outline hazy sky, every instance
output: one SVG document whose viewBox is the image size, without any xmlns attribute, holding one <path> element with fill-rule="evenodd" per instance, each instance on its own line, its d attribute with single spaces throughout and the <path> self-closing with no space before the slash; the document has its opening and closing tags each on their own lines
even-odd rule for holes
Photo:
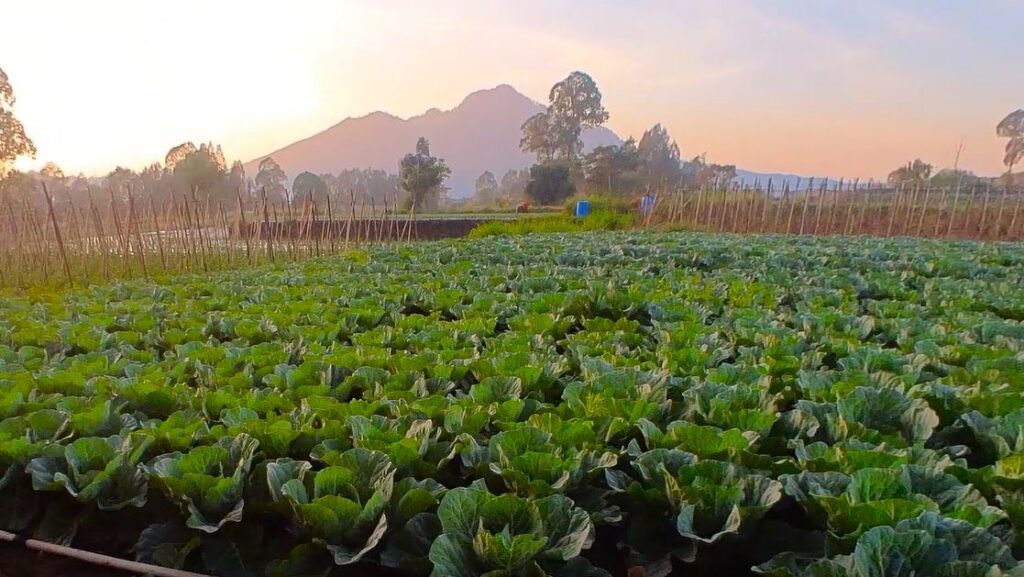
<svg viewBox="0 0 1024 577">
<path fill-rule="evenodd" d="M 135 168 L 162 158 L 169 147 L 185 140 L 221 142 L 228 157 L 248 160 L 351 117 L 382 109 L 406 117 L 433 107 L 452 108 L 469 92 L 506 82 L 542 102 L 551 84 L 579 68 L 597 80 L 611 116 L 608 126 L 625 138 L 662 121 L 688 157 L 706 152 L 711 160 L 760 171 L 785 171 L 813 175 L 878 177 L 915 156 L 938 165 L 952 165 L 958 141 L 966 147 L 960 164 L 985 175 L 1001 172 L 1002 145 L 993 127 L 1006 113 L 1024 106 L 1024 79 L 1020 64 L 1024 46 L 1024 0 L 679 0 L 622 2 L 617 0 L 355 0 L 274 2 L 9 0 L 1 7 L 0 66 L 9 74 L 18 98 L 15 110 L 39 148 L 39 161 L 55 161 L 69 172 L 101 173 L 121 164 Z"/>
</svg>

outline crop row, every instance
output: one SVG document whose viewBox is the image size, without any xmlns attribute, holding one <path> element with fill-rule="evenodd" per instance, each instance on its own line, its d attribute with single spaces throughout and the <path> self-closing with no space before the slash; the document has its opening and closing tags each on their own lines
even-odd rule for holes
<svg viewBox="0 0 1024 577">
<path fill-rule="evenodd" d="M 1018 246 L 908 241 L 606 233 L 424 244 L 246 271 L 180 278 L 169 284 L 132 282 L 47 296 L 0 299 L 0 528 L 160 564 L 226 575 L 309 575 L 352 570 L 453 576 L 645 574 L 723 575 L 757 573 L 778 576 L 905 575 L 988 576 L 1024 574 L 1016 559 L 1024 552 L 1024 249 Z"/>
</svg>

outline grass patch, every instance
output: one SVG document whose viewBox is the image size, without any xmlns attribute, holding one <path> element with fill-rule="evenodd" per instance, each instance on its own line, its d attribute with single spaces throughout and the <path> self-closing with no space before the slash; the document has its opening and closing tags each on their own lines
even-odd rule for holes
<svg viewBox="0 0 1024 577">
<path fill-rule="evenodd" d="M 566 215 L 558 215 L 520 219 L 508 221 L 493 221 L 480 224 L 469 233 L 469 238 L 478 238 L 501 235 L 519 236 L 529 234 L 580 232 L 606 230 L 624 230 L 633 226 L 633 215 L 609 211 L 598 210 L 583 218 L 578 218 Z"/>
</svg>

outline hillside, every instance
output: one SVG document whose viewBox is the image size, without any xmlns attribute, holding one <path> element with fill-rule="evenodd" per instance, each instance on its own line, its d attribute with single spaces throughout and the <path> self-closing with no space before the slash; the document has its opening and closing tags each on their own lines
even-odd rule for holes
<svg viewBox="0 0 1024 577">
<path fill-rule="evenodd" d="M 413 150 L 418 136 L 429 138 L 432 153 L 446 160 L 452 171 L 448 184 L 452 197 L 465 197 L 473 193 L 475 179 L 485 170 L 491 170 L 499 179 L 506 170 L 526 167 L 533 163 L 534 156 L 520 151 L 521 126 L 528 117 L 544 110 L 543 106 L 507 85 L 502 85 L 470 94 L 455 109 L 444 111 L 433 108 L 420 115 L 404 119 L 382 112 L 375 112 L 359 118 L 348 118 L 324 131 L 269 153 L 281 166 L 291 179 L 301 172 L 331 173 L 350 168 L 374 168 L 396 172 L 401 157 Z M 584 132 L 583 138 L 586 148 L 622 142 L 616 134 L 604 127 Z M 261 156 L 245 165 L 246 173 L 254 177 Z"/>
</svg>

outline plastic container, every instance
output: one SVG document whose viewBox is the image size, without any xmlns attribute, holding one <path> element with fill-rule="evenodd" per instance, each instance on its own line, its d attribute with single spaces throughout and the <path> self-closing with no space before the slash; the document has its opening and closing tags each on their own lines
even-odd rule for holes
<svg viewBox="0 0 1024 577">
<path fill-rule="evenodd" d="M 591 210 L 591 205 L 589 200 L 579 200 L 576 204 L 575 216 L 579 218 L 585 217 L 589 215 Z"/>
</svg>

